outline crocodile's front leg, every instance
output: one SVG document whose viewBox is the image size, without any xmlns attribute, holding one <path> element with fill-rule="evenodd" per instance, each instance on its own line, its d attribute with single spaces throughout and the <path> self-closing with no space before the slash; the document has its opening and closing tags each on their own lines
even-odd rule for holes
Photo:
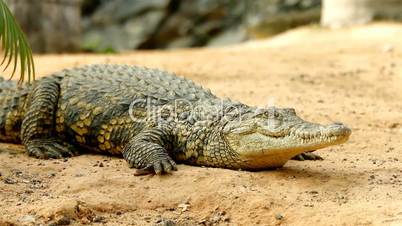
<svg viewBox="0 0 402 226">
<path fill-rule="evenodd" d="M 51 76 L 41 80 L 36 84 L 27 100 L 27 111 L 24 117 L 21 128 L 21 139 L 26 148 L 29 155 L 39 158 L 58 158 L 72 156 L 76 154 L 72 146 L 65 143 L 57 138 L 54 127 L 55 116 L 56 112 L 60 89 L 59 84 L 59 78 Z"/>
<path fill-rule="evenodd" d="M 172 147 L 172 140 L 173 136 L 170 129 L 166 128 L 150 128 L 152 129 L 147 129 L 141 132 L 137 135 L 130 139 L 123 149 L 123 156 L 129 164 L 130 166 L 138 169 L 135 175 L 170 173 L 173 170 L 177 170 L 176 164 L 170 156 L 167 150 L 170 150 Z"/>
</svg>

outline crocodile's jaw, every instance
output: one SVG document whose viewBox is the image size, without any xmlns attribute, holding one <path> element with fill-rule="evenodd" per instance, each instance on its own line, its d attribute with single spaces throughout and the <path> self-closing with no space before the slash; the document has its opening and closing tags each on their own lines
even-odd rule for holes
<svg viewBox="0 0 402 226">
<path fill-rule="evenodd" d="M 303 126 L 292 128 L 287 135 L 278 137 L 271 136 L 258 132 L 247 134 L 238 135 L 238 134 L 227 135 L 226 139 L 231 149 L 237 153 L 239 159 L 243 164 L 242 168 L 252 170 L 275 168 L 282 166 L 291 158 L 299 154 L 343 143 L 347 141 L 351 133 L 350 129 L 342 124 L 338 123 L 326 126 L 316 124 L 308 123 L 307 126 Z"/>
</svg>

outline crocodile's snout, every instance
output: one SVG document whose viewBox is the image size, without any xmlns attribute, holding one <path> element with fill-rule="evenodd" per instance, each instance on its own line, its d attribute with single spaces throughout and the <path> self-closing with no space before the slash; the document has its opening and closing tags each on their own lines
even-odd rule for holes
<svg viewBox="0 0 402 226">
<path fill-rule="evenodd" d="M 301 123 L 303 124 L 297 125 L 292 128 L 289 136 L 293 139 L 294 144 L 300 148 L 304 148 L 308 151 L 309 149 L 314 150 L 332 145 L 339 144 L 347 141 L 351 133 L 351 129 L 345 125 L 341 123 L 335 123 L 328 125 L 322 125 L 313 123 L 305 122 Z"/>
<path fill-rule="evenodd" d="M 269 167 L 277 167 L 281 166 L 289 159 L 297 155 L 334 145 L 341 144 L 347 141 L 351 134 L 351 129 L 347 126 L 338 122 L 327 125 L 312 123 L 304 120 L 299 117 L 293 112 L 283 109 L 274 108 L 267 110 L 267 114 L 259 114 L 241 123 L 238 127 L 239 133 L 236 129 L 236 124 L 230 125 L 231 132 L 225 134 L 225 138 L 228 142 L 229 146 L 236 152 L 245 163 L 245 168 L 256 169 L 261 169 Z"/>
<path fill-rule="evenodd" d="M 342 123 L 338 122 L 335 123 L 330 125 L 329 126 L 330 133 L 331 135 L 340 136 L 348 136 L 348 138 L 351 134 L 351 129 Z"/>
</svg>

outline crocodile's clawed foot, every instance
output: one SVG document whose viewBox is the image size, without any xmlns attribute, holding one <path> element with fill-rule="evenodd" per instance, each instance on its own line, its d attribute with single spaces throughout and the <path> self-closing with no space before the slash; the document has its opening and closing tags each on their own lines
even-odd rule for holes
<svg viewBox="0 0 402 226">
<path fill-rule="evenodd" d="M 300 161 L 311 160 L 315 161 L 318 160 L 322 160 L 324 159 L 320 156 L 311 152 L 305 152 L 307 153 L 303 153 L 295 156 L 291 159 L 294 160 Z"/>
<path fill-rule="evenodd" d="M 151 164 L 141 169 L 137 169 L 135 173 L 133 174 L 136 176 L 146 175 L 151 174 L 155 174 L 160 175 L 165 173 L 167 174 L 172 172 L 173 171 L 177 171 L 177 167 L 175 162 L 169 158 L 169 159 L 158 160 Z"/>
<path fill-rule="evenodd" d="M 37 158 L 44 159 L 48 159 L 52 158 L 54 159 L 74 156 L 78 154 L 72 145 L 66 144 L 63 142 L 53 139 L 36 139 L 30 141 L 26 144 L 26 148 L 29 155 Z"/>
</svg>

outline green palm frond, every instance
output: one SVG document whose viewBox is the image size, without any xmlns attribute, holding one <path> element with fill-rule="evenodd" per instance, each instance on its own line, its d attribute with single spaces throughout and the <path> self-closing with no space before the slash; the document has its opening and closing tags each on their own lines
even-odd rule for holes
<svg viewBox="0 0 402 226">
<path fill-rule="evenodd" d="M 5 0 L 0 0 L 0 39 L 1 49 L 4 55 L 3 59 L 0 63 L 0 68 L 1 66 L 5 70 L 11 65 L 13 65 L 13 71 L 12 69 L 11 79 L 15 74 L 19 62 L 20 69 L 20 76 L 19 83 L 23 82 L 27 73 L 28 77 L 28 83 L 35 79 L 35 72 L 34 63 L 32 55 L 32 51 L 28 43 L 24 34 L 19 26 L 16 22 L 14 17 L 4 1 Z"/>
</svg>

